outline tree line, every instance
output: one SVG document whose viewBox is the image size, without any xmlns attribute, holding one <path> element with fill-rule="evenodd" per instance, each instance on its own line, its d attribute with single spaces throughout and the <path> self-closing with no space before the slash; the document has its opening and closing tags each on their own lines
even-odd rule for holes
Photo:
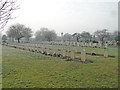
<svg viewBox="0 0 120 90">
<path fill-rule="evenodd" d="M 98 41 L 102 41 L 100 42 L 104 43 L 104 41 L 108 40 L 112 41 L 111 40 L 119 41 L 120 39 L 120 32 L 116 31 L 115 31 L 112 33 L 110 33 L 107 29 L 99 30 L 95 31 L 94 34 L 90 34 L 90 32 L 83 31 L 82 33 L 75 33 L 71 34 L 67 33 L 64 34 L 62 31 L 61 36 L 57 36 L 56 32 L 54 31 L 56 30 L 48 30 L 50 29 L 43 27 L 39 29 L 41 30 L 36 31 L 36 32 L 34 35 L 32 29 L 29 27 L 24 26 L 26 25 L 20 24 L 19 23 L 17 24 L 11 25 L 7 31 L 5 36 L 4 34 L 2 37 L 3 42 L 4 41 L 8 39 L 8 38 L 11 39 L 13 40 L 11 41 L 17 40 L 19 44 L 21 42 L 19 41 L 23 38 L 29 42 L 31 37 L 34 36 L 35 36 L 34 41 L 57 41 L 55 40 L 59 41 L 63 40 L 64 41 L 78 41 L 76 42 L 84 41 L 86 42 L 95 41 L 93 42 Z"/>
</svg>

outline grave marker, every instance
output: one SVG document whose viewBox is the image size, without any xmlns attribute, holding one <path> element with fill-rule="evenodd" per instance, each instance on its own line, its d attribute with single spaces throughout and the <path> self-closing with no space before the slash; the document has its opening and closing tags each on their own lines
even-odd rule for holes
<svg viewBox="0 0 120 90">
<path fill-rule="evenodd" d="M 107 58 L 108 56 L 108 51 L 106 50 L 104 50 L 104 57 Z"/>
<path fill-rule="evenodd" d="M 64 50 L 62 50 L 63 54 L 63 57 L 66 57 L 66 51 Z"/>
<path fill-rule="evenodd" d="M 81 59 L 84 63 L 86 59 L 86 55 L 85 50 L 84 48 L 81 52 Z"/>
<path fill-rule="evenodd" d="M 75 59 L 75 55 L 73 50 L 71 50 L 71 59 L 74 60 Z"/>
</svg>

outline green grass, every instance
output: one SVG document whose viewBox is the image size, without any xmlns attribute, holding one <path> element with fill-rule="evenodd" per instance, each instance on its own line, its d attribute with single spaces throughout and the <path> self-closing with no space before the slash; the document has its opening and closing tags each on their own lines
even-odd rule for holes
<svg viewBox="0 0 120 90">
<path fill-rule="evenodd" d="M 41 54 L 36 54 L 34 53 L 21 50 L 3 46 L 3 54 L 2 69 L 3 73 L 2 78 L 2 84 L 3 88 L 49 88 L 117 88 L 118 86 L 118 53 L 117 48 L 110 48 L 109 51 L 110 55 L 113 55 L 117 57 L 113 58 L 107 58 L 91 56 L 87 56 L 87 60 L 91 60 L 95 62 L 91 64 L 90 63 L 86 64 L 70 61 L 66 61 L 59 58 L 52 57 L 40 55 Z M 97 49 L 95 50 L 99 53 L 102 53 L 103 49 Z M 92 48 L 86 48 L 87 53 L 88 52 L 92 50 Z M 80 50 L 81 50 L 81 48 L 77 49 Z M 77 57 L 79 56 L 78 54 Z"/>
</svg>

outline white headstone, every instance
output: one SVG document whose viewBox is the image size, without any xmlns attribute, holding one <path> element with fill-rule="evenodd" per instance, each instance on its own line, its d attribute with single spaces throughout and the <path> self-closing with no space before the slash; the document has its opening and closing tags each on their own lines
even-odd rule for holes
<svg viewBox="0 0 120 90">
<path fill-rule="evenodd" d="M 47 54 L 49 54 L 49 48 L 47 48 Z"/>
<path fill-rule="evenodd" d="M 71 49 L 71 59 L 74 60 L 75 56 L 73 49 L 72 51 Z"/>
<path fill-rule="evenodd" d="M 108 51 L 106 49 L 104 52 L 104 57 L 106 57 L 107 59 L 108 55 Z"/>
<path fill-rule="evenodd" d="M 64 49 L 63 51 L 63 55 L 65 58 L 66 54 L 66 51 Z"/>
<path fill-rule="evenodd" d="M 81 60 L 84 61 L 86 60 L 86 53 L 84 48 L 81 52 Z"/>
</svg>

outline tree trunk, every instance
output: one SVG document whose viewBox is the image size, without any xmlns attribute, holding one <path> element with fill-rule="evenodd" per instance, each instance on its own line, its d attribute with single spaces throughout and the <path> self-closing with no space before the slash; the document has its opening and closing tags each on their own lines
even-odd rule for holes
<svg viewBox="0 0 120 90">
<path fill-rule="evenodd" d="M 18 43 L 20 43 L 20 39 L 18 37 Z"/>
<path fill-rule="evenodd" d="M 77 42 L 79 42 L 79 38 L 77 36 Z"/>
<path fill-rule="evenodd" d="M 102 38 L 101 41 L 102 41 L 102 45 L 104 45 L 104 40 L 103 39 L 105 38 Z"/>
</svg>

